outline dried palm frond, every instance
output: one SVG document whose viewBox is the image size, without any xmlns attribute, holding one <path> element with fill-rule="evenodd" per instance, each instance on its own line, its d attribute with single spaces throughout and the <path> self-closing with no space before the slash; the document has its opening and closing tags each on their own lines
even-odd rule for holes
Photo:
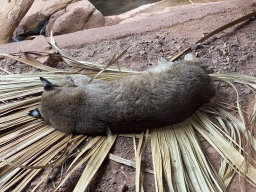
<svg viewBox="0 0 256 192">
<path fill-rule="evenodd" d="M 250 143 L 254 151 L 256 150 L 255 139 L 248 130 L 244 120 L 244 116 L 239 103 L 237 105 L 242 121 L 240 121 L 230 113 L 225 105 L 218 103 L 209 103 L 195 112 L 195 114 L 182 123 L 160 130 L 154 130 L 151 134 L 152 149 L 157 191 L 163 191 L 163 180 L 162 175 L 164 176 L 170 191 L 186 191 L 187 189 L 193 191 L 224 191 L 236 171 L 254 186 L 256 186 L 256 168 L 246 159 L 250 157 L 244 148 L 241 142 L 242 135 L 246 137 L 246 141 Z M 223 158 L 218 175 L 214 170 L 207 159 L 204 155 L 194 132 L 193 127 L 210 143 Z M 251 88 L 255 88 L 256 78 L 244 75 L 235 75 L 211 74 L 211 78 L 215 80 L 222 80 L 235 87 L 231 81 L 243 83 Z M 249 124 L 254 127 L 256 122 Z M 252 116 L 255 118 L 255 111 Z M 250 159 L 254 164 L 254 159 Z"/>
<path fill-rule="evenodd" d="M 75 58 L 70 56 L 60 49 L 56 44 L 55 40 L 54 40 L 52 32 L 51 33 L 51 44 L 59 53 L 64 61 L 68 64 L 75 67 L 87 69 L 98 70 L 102 70 L 116 72 L 131 73 L 138 73 L 138 72 L 126 69 L 120 69 L 116 67 L 107 67 L 109 66 L 116 62 L 126 51 L 129 47 L 119 55 L 115 58 L 112 59 L 111 63 L 110 63 L 106 66 L 86 61 L 79 60 Z"/>
<path fill-rule="evenodd" d="M 256 171 L 251 162 L 253 161 L 244 148 L 242 137 L 246 138 L 255 152 L 256 144 L 255 139 L 248 129 L 246 122 L 250 121 L 249 126 L 255 126 L 255 111 L 252 115 L 253 119 L 247 119 L 238 102 L 237 110 L 241 117 L 241 121 L 232 115 L 224 104 L 216 103 L 210 103 L 197 110 L 192 116 L 182 123 L 161 129 L 152 130 L 149 134 L 140 133 L 140 135 L 122 134 L 128 137 L 139 138 L 138 147 L 134 146 L 136 153 L 136 164 L 115 156 L 109 156 L 114 160 L 127 165 L 136 167 L 136 191 L 143 191 L 142 182 L 140 178 L 141 166 L 141 159 L 148 137 L 151 141 L 156 191 L 164 191 L 164 179 L 170 191 L 225 191 L 233 176 L 236 171 L 253 185 L 256 185 Z M 35 191 L 50 174 L 52 170 L 63 162 L 86 137 L 81 135 L 70 138 L 70 135 L 55 130 L 42 122 L 27 115 L 29 110 L 37 106 L 40 101 L 40 96 L 30 98 L 31 94 L 41 94 L 42 87 L 39 79 L 40 75 L 55 82 L 67 75 L 73 76 L 77 72 L 51 71 L 47 72 L 16 75 L 11 74 L 0 76 L 0 100 L 8 103 L 0 107 L 0 158 L 1 162 L 0 185 L 0 191 L 7 191 L 11 189 L 22 192 L 42 168 L 48 167 L 49 173 L 38 184 L 34 189 Z M 77 169 L 87 162 L 86 166 L 76 186 L 74 191 L 84 191 L 107 156 L 118 135 L 113 135 L 109 138 L 105 137 L 96 137 L 89 142 L 73 161 L 55 189 L 56 192 Z M 194 130 L 195 128 L 217 151 L 223 158 L 219 172 L 214 169 L 201 148 Z M 256 86 L 256 77 L 237 75 L 211 74 L 211 79 L 225 81 L 235 88 L 233 82 L 242 83 L 254 90 Z M 134 73 L 130 70 L 125 73 L 117 73 L 118 68 L 106 68 L 110 71 L 101 73 L 100 79 L 109 81 Z M 102 70 L 104 67 L 95 64 L 89 67 L 83 63 L 83 68 Z M 71 58 L 59 50 L 67 61 L 71 63 L 76 63 L 75 58 Z M 85 75 L 92 77 L 97 73 L 88 71 Z M 151 169 L 146 171 L 152 173 Z M 144 136 L 145 140 L 143 145 Z"/>
</svg>

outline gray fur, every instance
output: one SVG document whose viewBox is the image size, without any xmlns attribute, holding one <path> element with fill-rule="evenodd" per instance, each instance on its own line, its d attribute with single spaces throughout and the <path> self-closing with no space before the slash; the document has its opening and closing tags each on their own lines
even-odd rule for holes
<svg viewBox="0 0 256 192">
<path fill-rule="evenodd" d="M 88 135 L 93 135 L 106 134 L 108 129 L 113 133 L 123 133 L 136 132 L 154 128 L 159 128 L 178 123 L 183 121 L 190 116 L 200 107 L 211 100 L 215 92 L 209 76 L 201 67 L 201 64 L 197 61 L 181 61 L 173 63 L 171 62 L 162 64 L 155 68 L 147 71 L 141 74 L 133 75 L 129 77 L 109 83 L 99 80 L 95 80 L 88 85 L 89 78 L 82 75 L 76 75 L 72 79 L 67 77 L 53 85 L 53 90 L 43 92 L 42 98 L 39 109 L 41 115 L 46 123 L 59 130 L 70 133 L 78 133 Z"/>
</svg>

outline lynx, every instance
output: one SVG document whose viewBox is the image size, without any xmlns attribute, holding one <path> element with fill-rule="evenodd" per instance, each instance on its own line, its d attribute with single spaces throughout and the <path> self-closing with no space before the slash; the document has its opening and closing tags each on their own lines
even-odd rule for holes
<svg viewBox="0 0 256 192">
<path fill-rule="evenodd" d="M 57 129 L 69 133 L 75 133 L 89 135 L 105 135 L 109 129 L 113 133 L 127 133 L 143 131 L 147 129 L 160 128 L 182 122 L 194 113 L 200 107 L 211 100 L 215 92 L 213 85 L 209 76 L 204 70 L 200 62 L 194 58 L 187 60 L 179 61 L 173 63 L 162 58 L 160 64 L 156 67 L 139 74 L 129 76 L 122 79 L 111 82 L 107 82 L 100 80 L 95 80 L 88 84 L 90 78 L 83 75 L 76 75 L 72 78 L 67 76 L 62 80 L 53 84 L 45 78 L 40 78 L 44 86 L 44 90 L 39 108 L 34 110 L 30 111 L 29 115 L 34 117 L 41 118 L 48 124 Z"/>
</svg>

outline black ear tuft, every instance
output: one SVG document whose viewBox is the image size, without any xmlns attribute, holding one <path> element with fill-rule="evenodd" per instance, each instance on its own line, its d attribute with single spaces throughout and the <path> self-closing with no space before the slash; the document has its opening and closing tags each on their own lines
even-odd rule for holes
<svg viewBox="0 0 256 192">
<path fill-rule="evenodd" d="M 40 77 L 40 79 L 42 82 L 45 90 L 48 91 L 52 90 L 54 85 L 49 81 L 46 79 L 42 77 Z"/>
<path fill-rule="evenodd" d="M 28 115 L 36 118 L 42 118 L 42 117 L 38 108 L 37 109 L 29 111 Z"/>
</svg>

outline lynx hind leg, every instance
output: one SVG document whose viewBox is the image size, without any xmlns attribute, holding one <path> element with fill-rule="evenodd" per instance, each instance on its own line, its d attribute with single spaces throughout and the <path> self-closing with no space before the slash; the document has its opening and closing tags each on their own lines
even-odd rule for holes
<svg viewBox="0 0 256 192">
<path fill-rule="evenodd" d="M 91 78 L 85 75 L 79 74 L 75 75 L 74 74 L 73 80 L 75 83 L 77 85 L 82 87 L 88 85 L 88 84 L 91 79 Z M 101 84 L 106 83 L 105 81 L 97 79 L 95 79 L 90 83 L 93 84 Z"/>
<path fill-rule="evenodd" d="M 185 55 L 184 60 L 188 61 L 199 62 L 199 59 L 195 57 L 192 53 L 189 53 Z"/>
<path fill-rule="evenodd" d="M 163 70 L 168 68 L 172 66 L 173 62 L 172 62 L 169 60 L 163 57 L 160 57 L 158 60 L 158 66 L 155 67 L 151 69 L 150 69 L 146 71 L 155 72 L 161 72 Z"/>
</svg>

